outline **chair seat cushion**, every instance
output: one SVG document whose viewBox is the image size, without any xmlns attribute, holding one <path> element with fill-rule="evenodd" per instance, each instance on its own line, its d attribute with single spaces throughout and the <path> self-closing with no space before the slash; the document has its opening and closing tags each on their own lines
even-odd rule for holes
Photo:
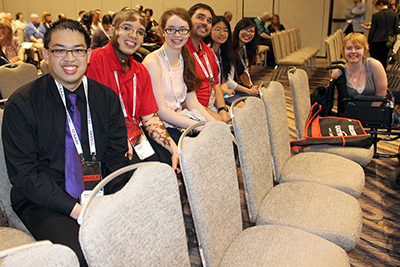
<svg viewBox="0 0 400 267">
<path fill-rule="evenodd" d="M 264 199 L 258 214 L 256 222 L 257 225 L 282 225 L 294 227 L 312 233 L 332 242 L 348 251 L 354 248 L 360 237 L 362 226 L 362 210 L 357 200 L 353 197 L 343 192 L 321 184 L 305 182 L 294 182 L 276 185 Z"/>
<path fill-rule="evenodd" d="M 303 267 L 317 266 L 324 267 L 333 266 L 337 267 L 346 266 L 350 266 L 348 257 L 344 250 L 334 244 L 319 237 L 297 229 L 289 227 L 273 225 L 266 225 L 248 228 L 244 231 L 232 242 L 223 259 L 220 266 L 254 266 L 285 267 L 290 266 Z"/>
<path fill-rule="evenodd" d="M 334 154 L 344 157 L 353 161 L 357 163 L 362 166 L 365 166 L 369 164 L 374 154 L 374 146 L 371 146 L 369 149 L 356 147 L 337 147 L 326 145 L 314 145 L 316 146 L 311 146 L 303 150 L 305 152 L 323 152 L 327 153 Z"/>
<path fill-rule="evenodd" d="M 363 168 L 355 162 L 340 156 L 332 154 L 317 152 L 311 153 L 300 153 L 290 158 L 283 166 L 279 179 L 279 183 L 303 181 L 308 182 L 314 182 L 327 185 L 352 195 L 353 197 L 358 198 L 364 188 L 365 180 L 365 174 Z"/>
</svg>

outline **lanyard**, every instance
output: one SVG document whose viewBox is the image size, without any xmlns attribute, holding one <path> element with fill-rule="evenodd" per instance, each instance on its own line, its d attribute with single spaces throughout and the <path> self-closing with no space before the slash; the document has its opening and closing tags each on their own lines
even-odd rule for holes
<svg viewBox="0 0 400 267">
<path fill-rule="evenodd" d="M 77 133 L 68 110 L 66 104 L 65 94 L 63 86 L 57 81 L 55 80 L 56 85 L 58 89 L 58 91 L 63 102 L 66 112 L 67 119 L 71 135 L 78 153 L 81 157 L 82 159 L 83 157 L 83 151 L 82 146 Z M 88 98 L 88 88 L 87 79 L 85 75 L 83 78 L 84 92 L 86 97 L 87 111 L 88 137 L 89 135 L 90 152 L 94 159 L 95 158 L 96 152 L 94 133 L 91 115 Z"/>
<path fill-rule="evenodd" d="M 209 79 L 207 78 L 213 79 L 213 73 L 209 62 L 207 57 L 207 53 L 205 51 L 204 53 L 204 57 L 207 67 L 209 73 L 207 73 L 207 71 L 204 66 L 196 52 L 193 53 L 198 63 L 202 69 L 207 79 Z"/>
<path fill-rule="evenodd" d="M 125 118 L 128 118 L 127 112 L 121 93 L 119 83 L 117 71 L 114 71 L 114 74 L 118 89 L 119 97 L 122 110 Z M 136 97 L 137 85 L 136 74 L 134 74 L 133 83 L 133 108 L 132 117 L 133 121 L 135 121 L 134 114 L 135 116 L 136 102 Z"/>
<path fill-rule="evenodd" d="M 241 61 L 245 71 L 247 70 L 246 62 L 245 61 L 247 61 L 246 47 L 244 44 L 243 49 L 243 53 L 245 60 L 243 60 L 243 57 L 241 57 Z"/>
<path fill-rule="evenodd" d="M 170 78 L 171 88 L 174 95 L 175 100 L 177 105 L 177 109 L 179 110 L 181 109 L 181 105 L 185 100 L 187 91 L 187 87 L 185 83 L 184 86 L 185 86 L 184 90 L 184 93 L 181 99 L 178 100 L 178 99 L 174 90 L 172 74 L 171 68 L 168 57 L 166 53 L 164 45 L 163 45 L 161 50 L 162 54 L 163 57 L 167 64 Z M 181 53 L 180 55 L 179 53 L 180 65 L 182 69 L 182 74 L 183 76 L 184 63 Z"/>
<path fill-rule="evenodd" d="M 221 50 L 220 47 L 218 53 L 219 57 L 219 59 L 217 55 L 213 50 L 214 54 L 214 56 L 218 66 L 218 71 L 220 84 L 222 84 L 223 79 L 222 75 L 223 71 L 223 67 L 221 63 L 222 62 L 221 55 Z"/>
</svg>

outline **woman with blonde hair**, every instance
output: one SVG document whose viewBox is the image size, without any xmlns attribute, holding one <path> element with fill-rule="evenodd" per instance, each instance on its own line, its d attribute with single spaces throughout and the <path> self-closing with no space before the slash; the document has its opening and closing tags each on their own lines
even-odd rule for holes
<svg viewBox="0 0 400 267">
<path fill-rule="evenodd" d="M 367 57 L 368 51 L 368 43 L 366 37 L 360 33 L 350 33 L 343 39 L 342 54 L 346 61 L 345 70 L 347 93 L 348 91 L 349 96 L 362 95 L 373 95 L 383 97 L 386 95 L 387 83 L 386 73 L 384 67 L 378 60 Z M 342 73 L 338 68 L 332 72 L 332 79 L 337 79 Z M 376 106 L 380 105 L 380 102 L 375 102 L 371 105 Z"/>
<path fill-rule="evenodd" d="M 193 27 L 192 21 L 186 10 L 182 8 L 174 8 L 163 13 L 160 20 L 160 26 L 163 37 L 165 41 L 163 46 L 146 57 L 143 63 L 149 71 L 157 104 L 159 109 L 157 113 L 164 122 L 171 137 L 177 142 L 181 134 L 180 128 L 186 128 L 198 122 L 194 118 L 201 120 L 215 120 L 199 102 L 196 95 L 196 90 L 200 89 L 201 81 L 196 73 L 194 60 L 186 45 Z"/>
<path fill-rule="evenodd" d="M 51 18 L 51 13 L 47 11 L 44 11 L 42 14 L 41 18 L 40 23 L 43 24 L 46 30 L 47 31 L 52 25 L 53 24 Z"/>
<path fill-rule="evenodd" d="M 25 53 L 24 49 L 21 45 L 20 41 L 17 37 L 13 36 L 13 32 L 12 27 L 9 21 L 5 19 L 1 18 L 0 19 L 0 42 L 2 49 L 2 51 L 10 62 L 13 63 L 20 61 L 24 61 L 24 53 Z"/>
</svg>

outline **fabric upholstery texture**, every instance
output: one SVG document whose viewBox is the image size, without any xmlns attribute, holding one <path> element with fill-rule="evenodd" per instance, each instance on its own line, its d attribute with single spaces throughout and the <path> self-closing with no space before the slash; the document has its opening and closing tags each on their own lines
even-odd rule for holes
<svg viewBox="0 0 400 267">
<path fill-rule="evenodd" d="M 242 231 L 241 210 L 239 200 L 239 191 L 229 127 L 221 122 L 208 122 L 196 138 L 184 137 L 181 141 L 180 161 L 199 242 L 200 251 L 204 266 L 349 266 L 349 261 L 347 255 L 342 248 L 324 239 L 298 229 L 271 225 L 255 226 Z"/>
<path fill-rule="evenodd" d="M 13 267 L 17 266 L 32 267 L 38 267 L 36 266 L 45 267 L 79 267 L 78 258 L 72 250 L 66 246 L 58 244 L 41 244 L 19 250 L 7 256 L 3 260 L 0 265 L 2 267 Z"/>
<path fill-rule="evenodd" d="M 365 183 L 365 173 L 361 166 L 354 162 L 345 158 L 327 153 L 314 155 L 309 153 L 301 153 L 291 157 L 290 142 L 288 127 L 288 122 L 286 118 L 286 103 L 283 86 L 278 82 L 271 82 L 266 89 L 264 86 L 261 90 L 263 94 L 262 98 L 264 101 L 267 114 L 270 137 L 271 149 L 274 160 L 274 168 L 275 180 L 280 183 L 287 182 L 299 181 L 318 182 L 335 188 L 343 191 L 357 198 L 361 193 Z"/>
<path fill-rule="evenodd" d="M 34 80 L 38 77 L 37 74 L 37 70 L 35 66 L 31 64 L 20 62 L 22 63 L 16 63 L 0 66 L 0 90 L 1 96 L 5 99 L 9 97 L 13 92 L 23 85 L 30 82 Z M 18 65 L 14 68 L 8 68 L 9 65 Z"/>
<path fill-rule="evenodd" d="M 7 227 L 0 227 L 0 251 L 8 249 L 25 244 L 35 242 L 35 239 L 30 235 L 22 231 L 15 229 Z"/>
<path fill-rule="evenodd" d="M 79 238 L 84 254 L 89 266 L 161 266 L 190 266 L 183 218 L 176 175 L 170 166 L 160 163 L 155 163 L 139 167 L 124 188 L 112 195 L 95 197 L 88 209 L 79 233 Z"/>
<path fill-rule="evenodd" d="M 303 70 L 299 69 L 292 69 L 288 74 L 291 90 L 293 102 L 293 107 L 297 132 L 297 138 L 303 138 L 304 136 L 305 126 L 311 106 L 310 97 L 310 92 L 307 73 Z M 314 146 L 304 149 L 304 152 L 310 151 L 315 152 L 322 152 L 334 154 L 344 157 L 356 162 L 362 166 L 366 166 L 372 159 L 374 152 L 374 146 L 368 149 L 355 147 L 336 147 L 325 145 L 317 145 L 319 146 Z M 333 44 L 331 39 L 327 40 L 331 46 Z"/>
<path fill-rule="evenodd" d="M 11 204 L 10 194 L 12 186 L 8 176 L 6 166 L 2 139 L 0 138 L 0 204 L 4 212 L 5 216 L 9 223 L 9 227 L 20 230 L 28 234 L 30 234 L 28 230 L 13 210 Z M 0 135 L 1 137 L 1 129 L 4 109 L 0 109 Z"/>
<path fill-rule="evenodd" d="M 303 267 L 317 266 L 322 267 L 331 267 L 350 266 L 349 260 L 345 251 L 336 245 L 319 237 L 294 228 L 271 225 L 265 225 L 263 226 L 251 227 L 242 232 L 239 239 L 238 237 L 229 248 L 220 266 L 227 267 L 244 266 L 273 267 L 286 267 L 290 266 Z M 251 253 L 251 257 L 247 256 Z"/>
</svg>

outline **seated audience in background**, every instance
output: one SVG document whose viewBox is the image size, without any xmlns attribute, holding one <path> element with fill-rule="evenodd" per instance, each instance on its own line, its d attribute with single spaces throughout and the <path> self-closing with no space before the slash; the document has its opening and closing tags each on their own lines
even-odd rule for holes
<svg viewBox="0 0 400 267">
<path fill-rule="evenodd" d="M 196 72 L 202 81 L 200 89 L 195 92 L 199 101 L 215 119 L 226 122 L 230 121 L 229 110 L 225 103 L 224 97 L 219 82 L 218 65 L 215 58 L 214 53 L 211 48 L 206 45 L 203 41 L 210 33 L 212 24 L 212 19 L 215 15 L 213 9 L 209 6 L 203 3 L 199 3 L 192 6 L 188 11 L 193 24 L 193 30 L 186 45 L 189 51 L 195 57 Z"/>
<path fill-rule="evenodd" d="M 91 12 L 87 12 L 82 16 L 82 20 L 80 22 L 83 26 L 86 31 L 89 35 L 89 36 L 93 35 L 91 33 L 92 20 L 93 14 Z"/>
<path fill-rule="evenodd" d="M 67 17 L 64 13 L 60 13 L 58 16 L 58 21 L 65 20 L 67 19 Z"/>
<path fill-rule="evenodd" d="M 373 13 L 371 23 L 366 25 L 366 29 L 369 29 L 368 40 L 370 52 L 371 57 L 375 58 L 381 62 L 385 70 L 387 66 L 388 57 L 390 49 L 387 45 L 387 41 L 389 37 L 393 37 L 399 34 L 399 16 L 393 11 L 388 9 L 388 0 L 375 0 L 371 3 L 375 6 L 373 7 L 379 12 Z"/>
<path fill-rule="evenodd" d="M 271 19 L 271 23 L 270 24 L 267 28 L 270 33 L 277 32 L 285 30 L 285 27 L 280 23 L 280 19 L 278 15 L 276 14 L 274 14 Z"/>
<path fill-rule="evenodd" d="M 195 71 L 194 59 L 185 45 L 190 35 L 190 32 L 193 27 L 192 21 L 186 10 L 181 7 L 165 11 L 161 17 L 160 26 L 165 42 L 161 48 L 153 52 L 146 57 L 143 63 L 149 72 L 153 88 L 154 95 L 156 99 L 158 107 L 157 113 L 164 122 L 169 133 L 176 143 L 178 142 L 182 132 L 181 130 L 199 122 L 182 114 L 188 113 L 197 115 L 198 119 L 202 121 L 206 120 L 210 121 L 214 119 L 198 101 L 195 91 L 200 88 L 201 82 Z"/>
<path fill-rule="evenodd" d="M 250 75 L 249 70 L 252 64 L 255 62 L 257 54 L 256 24 L 253 20 L 245 18 L 239 21 L 236 25 L 233 34 L 233 48 L 234 66 L 235 70 L 234 74 L 234 80 L 238 83 L 246 87 L 250 88 L 253 84 Z"/>
<path fill-rule="evenodd" d="M 94 32 L 94 31 L 98 29 L 101 25 L 101 11 L 97 9 L 97 10 L 90 12 L 94 15 L 92 17 L 91 32 L 91 36 Z"/>
<path fill-rule="evenodd" d="M 83 16 L 85 13 L 84 9 L 83 11 L 82 9 L 80 12 L 79 10 L 77 22 L 78 20 L 80 22 L 82 20 Z"/>
<path fill-rule="evenodd" d="M 81 266 L 87 266 L 78 241 L 79 225 L 76 221 L 81 211 L 82 192 L 85 188 L 83 178 L 88 172 L 82 169 L 82 164 L 93 166 L 97 165 L 99 169 L 87 167 L 96 174 L 105 176 L 129 164 L 124 155 L 127 151 L 125 123 L 117 95 L 109 88 L 84 76 L 91 51 L 89 47 L 90 39 L 78 21 L 65 20 L 56 23 L 47 31 L 44 40 L 45 47 L 44 54 L 50 73 L 42 76 L 34 81 L 23 86 L 10 96 L 4 110 L 2 134 L 6 164 L 9 178 L 13 186 L 11 190 L 11 201 L 13 209 L 36 240 L 49 240 L 54 243 L 69 246 L 77 255 Z M 121 176 L 104 187 L 104 194 L 116 193 L 129 180 L 129 176 Z M 94 137 L 94 147 L 89 145 L 89 135 Z M 67 64 L 74 67 L 73 71 L 62 68 Z M 73 138 L 80 138 L 80 144 L 74 143 Z M 77 151 L 79 147 L 82 152 L 83 162 Z M 68 123 L 67 114 L 71 117 L 72 122 Z M 97 163 L 93 162 L 93 152 Z M 91 118 L 89 125 L 88 112 Z"/>
<path fill-rule="evenodd" d="M 222 16 L 214 16 L 212 22 L 212 26 L 211 33 L 205 42 L 211 47 L 215 54 L 217 62 L 219 66 L 219 77 L 221 88 L 225 98 L 225 102 L 229 105 L 237 98 L 246 94 L 257 95 L 259 94 L 258 85 L 253 85 L 249 88 L 242 85 L 233 80 L 235 76 L 234 58 L 233 55 L 231 29 L 229 22 Z"/>
<path fill-rule="evenodd" d="M 15 24 L 17 28 L 17 30 L 19 29 L 24 30 L 25 27 L 27 23 L 24 19 L 24 16 L 22 12 L 17 12 L 15 18 L 16 16 Z"/>
<path fill-rule="evenodd" d="M 32 59 L 32 61 L 34 57 L 34 49 L 35 49 L 37 49 L 39 53 L 39 63 L 43 56 L 43 40 L 46 30 L 43 24 L 40 23 L 39 16 L 36 14 L 32 14 L 30 17 L 31 22 L 27 24 L 25 28 L 25 32 L 27 37 L 27 42 L 32 42 L 33 44 L 32 45 L 33 49 L 28 50 L 28 58 Z"/>
<path fill-rule="evenodd" d="M 11 25 L 8 20 L 7 20 L 0 18 L 0 30 L 2 38 L 0 38 L 0 43 L 2 47 L 2 50 L 8 60 L 12 63 L 18 62 L 19 61 L 23 62 L 24 61 L 24 57 L 25 51 L 23 47 L 22 48 L 21 43 L 19 39 L 13 35 L 13 33 Z"/>
<path fill-rule="evenodd" d="M 145 15 L 145 18 L 147 22 L 146 28 L 146 32 L 149 32 L 153 27 L 157 27 L 159 24 L 152 18 L 153 14 L 153 10 L 148 8 L 147 7 L 144 11 Z"/>
<path fill-rule="evenodd" d="M 128 150 L 127 156 L 133 164 L 143 160 L 166 162 L 176 169 L 179 157 L 176 144 L 168 133 L 163 123 L 157 113 L 158 107 L 153 92 L 150 75 L 145 67 L 132 58 L 132 54 L 135 53 L 142 43 L 145 35 L 145 20 L 136 10 L 127 10 L 118 12 L 113 21 L 111 40 L 105 47 L 94 50 L 87 71 L 87 76 L 113 89 L 119 96 L 127 127 L 129 152 Z M 136 139 L 142 140 L 143 134 L 147 135 L 148 142 L 142 144 L 143 151 L 136 147 Z M 144 129 L 142 134 L 140 130 L 140 124 L 142 124 Z M 131 146 L 135 146 L 134 152 Z M 149 147 L 144 145 L 152 145 Z"/>
<path fill-rule="evenodd" d="M 346 61 L 345 70 L 347 90 L 350 96 L 354 96 L 359 94 L 366 95 L 386 96 L 387 85 L 387 81 L 385 69 L 378 60 L 371 58 L 367 58 L 368 52 L 368 43 L 366 37 L 360 33 L 351 33 L 344 38 L 341 54 L 344 55 Z M 339 69 L 335 69 L 332 74 L 332 79 L 337 79 L 342 73 Z M 373 105 L 380 105 L 380 102 L 374 102 Z"/>
<path fill-rule="evenodd" d="M 352 32 L 356 32 L 363 33 L 365 32 L 365 27 L 364 29 L 363 25 L 365 21 L 365 15 L 367 11 L 367 5 L 363 3 L 361 3 L 361 0 L 353 0 L 354 5 L 349 6 L 346 11 L 345 15 L 346 19 L 346 23 L 343 29 L 343 31 L 346 35 Z"/>
<path fill-rule="evenodd" d="M 233 15 L 231 11 L 225 11 L 224 14 L 224 16 L 228 22 L 231 22 L 233 17 Z"/>
<path fill-rule="evenodd" d="M 12 28 L 12 34 L 16 33 L 17 29 L 15 22 L 13 19 L 13 17 L 11 13 L 6 13 L 4 17 L 5 19 L 9 21 Z"/>
<path fill-rule="evenodd" d="M 40 22 L 45 28 L 46 30 L 50 28 L 53 23 L 52 21 L 51 14 L 50 12 L 44 11 L 42 14 Z"/>
<path fill-rule="evenodd" d="M 92 36 L 91 47 L 93 49 L 100 48 L 106 46 L 110 39 L 110 28 L 112 24 L 112 18 L 111 16 L 107 14 L 108 15 L 103 16 L 102 20 L 101 27 L 95 30 Z"/>
<path fill-rule="evenodd" d="M 265 26 L 266 22 L 270 21 L 270 16 L 269 12 L 264 12 L 262 15 L 254 19 L 254 21 L 256 24 L 256 33 L 259 40 L 259 44 L 261 45 L 265 45 L 269 47 L 269 49 L 267 53 L 267 63 L 270 67 L 275 65 L 275 61 L 272 43 L 271 33 L 269 31 Z"/>
<path fill-rule="evenodd" d="M 161 37 L 162 33 L 160 32 L 159 25 L 152 17 L 153 13 L 152 9 L 147 8 L 144 12 L 146 13 L 145 18 L 147 23 L 146 28 L 146 36 L 144 40 L 145 43 L 149 43 L 156 44 L 158 45 L 153 47 L 156 47 L 150 51 L 153 51 L 157 49 L 162 45 L 162 41 Z"/>
</svg>

